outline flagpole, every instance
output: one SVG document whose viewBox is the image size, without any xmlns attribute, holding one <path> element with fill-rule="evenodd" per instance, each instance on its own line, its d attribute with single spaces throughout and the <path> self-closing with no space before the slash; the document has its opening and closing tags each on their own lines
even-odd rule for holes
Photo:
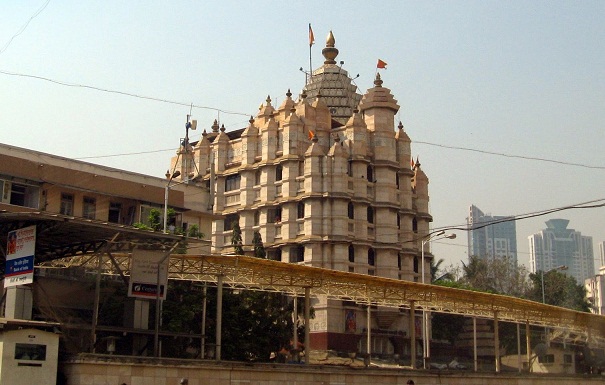
<svg viewBox="0 0 605 385">
<path fill-rule="evenodd" d="M 311 23 L 309 23 L 309 71 L 307 79 L 307 84 L 310 83 L 312 74 L 312 46 L 314 43 L 314 35 L 312 30 Z"/>
<path fill-rule="evenodd" d="M 312 71 L 312 44 L 310 44 L 309 47 L 309 70 L 308 79 L 307 83 L 309 83 L 311 79 Z"/>
</svg>

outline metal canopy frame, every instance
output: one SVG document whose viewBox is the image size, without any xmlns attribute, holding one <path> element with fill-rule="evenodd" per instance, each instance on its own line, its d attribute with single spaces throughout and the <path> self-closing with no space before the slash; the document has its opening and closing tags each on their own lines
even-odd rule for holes
<svg viewBox="0 0 605 385">
<path fill-rule="evenodd" d="M 101 251 L 105 244 L 108 252 L 129 252 L 135 247 L 159 249 L 171 247 L 174 243 L 184 241 L 184 237 L 171 234 L 138 229 L 131 226 L 108 222 L 68 216 L 46 212 L 0 212 L 0 246 L 5 247 L 8 232 L 35 224 L 37 228 L 36 241 L 36 264 L 81 255 L 93 255 Z M 110 242 L 113 238 L 116 241 Z"/>
<path fill-rule="evenodd" d="M 211 282 L 217 283 L 218 277 L 222 277 L 223 283 L 232 287 L 254 290 L 283 292 L 303 296 L 306 288 L 310 288 L 312 295 L 324 295 L 331 299 L 348 300 L 360 303 L 408 310 L 413 302 L 416 309 L 423 309 L 435 312 L 449 313 L 493 320 L 495 315 L 501 321 L 547 326 L 562 329 L 567 334 L 575 334 L 597 342 L 605 343 L 605 316 L 590 314 L 513 297 L 365 275 L 242 256 L 192 255 L 173 255 L 169 261 L 169 279 Z M 47 265 L 55 267 L 84 266 L 96 269 L 94 263 L 81 256 L 72 259 L 56 260 Z M 115 254 L 115 261 L 123 272 L 128 272 L 130 255 Z M 116 274 L 116 266 L 106 258 L 101 269 L 104 274 Z"/>
<path fill-rule="evenodd" d="M 223 283 L 229 286 L 254 290 L 277 291 L 304 296 L 305 290 L 310 288 L 312 295 L 324 295 L 331 299 L 350 300 L 359 303 L 409 310 L 413 303 L 415 308 L 474 317 L 521 323 L 559 328 L 567 334 L 574 334 L 588 342 L 605 343 L 605 316 L 585 313 L 508 296 L 498 295 L 333 270 L 242 256 L 192 255 L 172 254 L 169 261 L 169 279 L 211 282 L 217 282 L 220 276 Z M 8 231 L 35 224 L 39 227 L 36 243 L 36 267 L 61 267 L 79 266 L 94 269 L 110 275 L 123 274 L 129 275 L 130 263 L 130 251 L 137 246 L 153 249 L 168 249 L 185 237 L 137 229 L 129 226 L 40 212 L 14 213 L 2 212 L 0 216 L 0 245 L 4 246 Z M 118 233 L 118 241 L 111 242 Z M 99 266 L 99 258 L 91 257 L 101 255 Z"/>
</svg>

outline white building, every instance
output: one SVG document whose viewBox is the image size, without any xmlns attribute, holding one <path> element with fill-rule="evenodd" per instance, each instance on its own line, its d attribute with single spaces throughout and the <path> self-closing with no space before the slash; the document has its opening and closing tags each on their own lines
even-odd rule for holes
<svg viewBox="0 0 605 385">
<path fill-rule="evenodd" d="M 580 232 L 573 229 L 568 229 L 569 220 L 563 219 L 551 219 L 546 222 L 547 228 L 528 237 L 529 241 L 530 261 L 530 271 L 534 273 L 541 271 L 545 272 L 560 266 L 567 266 L 567 270 L 562 272 L 574 277 L 580 285 L 587 279 L 594 275 L 594 256 L 592 242 L 592 237 L 586 236 L 582 236 Z"/>
<path fill-rule="evenodd" d="M 585 280 L 585 287 L 587 291 L 587 297 L 592 305 L 591 311 L 596 314 L 605 315 L 605 298 L 604 294 L 605 284 L 605 242 L 599 243 L 600 255 L 600 266 L 599 273 L 593 277 L 589 278 Z"/>
</svg>

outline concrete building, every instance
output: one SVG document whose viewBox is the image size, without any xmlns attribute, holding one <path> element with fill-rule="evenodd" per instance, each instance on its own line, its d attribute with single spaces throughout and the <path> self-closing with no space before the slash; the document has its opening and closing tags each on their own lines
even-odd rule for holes
<svg viewBox="0 0 605 385">
<path fill-rule="evenodd" d="M 0 211 L 5 210 L 10 212 L 33 211 L 42 211 L 106 222 L 128 225 L 139 223 L 147 224 L 150 211 L 155 208 L 163 213 L 167 180 L 160 178 L 130 172 L 7 145 L 0 143 Z M 196 224 L 203 233 L 210 234 L 213 216 L 209 210 L 209 191 L 203 186 L 199 186 L 194 183 L 184 184 L 171 183 L 168 196 L 168 205 L 175 213 L 171 226 L 187 228 Z"/>
<path fill-rule="evenodd" d="M 468 255 L 491 259 L 496 258 L 507 257 L 516 264 L 517 258 L 516 223 L 512 217 L 502 216 L 493 216 L 482 212 L 478 207 L 471 205 L 467 219 L 468 233 Z"/>
<path fill-rule="evenodd" d="M 297 99 L 288 91 L 281 106 L 274 106 L 268 96 L 246 128 L 228 132 L 215 121 L 209 132 L 204 131 L 199 141 L 185 144 L 172 160 L 171 169 L 183 175 L 198 174 L 211 190 L 214 213 L 225 217 L 213 222 L 212 243 L 216 253 L 232 253 L 231 237 L 234 222 L 242 228 L 243 249 L 251 255 L 253 234 L 259 231 L 270 259 L 349 272 L 407 280 L 420 281 L 420 243 L 429 233 L 429 225 L 432 220 L 428 207 L 428 179 L 418 162 L 411 168 L 411 141 L 400 122 L 395 128 L 395 114 L 400 107 L 378 73 L 373 86 L 361 96 L 346 71 L 337 65 L 335 40 L 331 31 L 322 52 L 326 61 L 315 71 Z M 350 303 L 321 298 L 312 304 L 316 313 L 311 326 L 311 348 L 345 351 L 362 351 L 366 349 L 367 313 L 366 308 Z M 409 320 L 405 312 L 376 309 L 371 312 L 372 353 L 404 353 L 405 346 L 409 346 Z M 431 255 L 427 246 L 425 270 L 429 280 Z"/>
<path fill-rule="evenodd" d="M 605 249 L 605 242 L 599 243 L 600 255 L 600 266 L 598 274 L 585 280 L 585 287 L 587 291 L 587 297 L 592 304 L 592 308 L 591 311 L 596 314 L 605 315 Z"/>
<path fill-rule="evenodd" d="M 586 236 L 582 236 L 580 232 L 573 229 L 568 229 L 569 220 L 561 219 L 551 219 L 546 222 L 547 228 L 528 237 L 529 241 L 530 261 L 530 270 L 533 274 L 539 271 L 547 271 L 563 265 L 568 267 L 563 273 L 573 276 L 576 280 L 580 284 L 594 275 L 594 258 L 592 242 L 592 237 Z"/>
</svg>

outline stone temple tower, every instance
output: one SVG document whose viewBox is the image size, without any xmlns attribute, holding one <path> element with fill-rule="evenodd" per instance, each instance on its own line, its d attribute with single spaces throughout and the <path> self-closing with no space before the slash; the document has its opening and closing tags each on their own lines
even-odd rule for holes
<svg viewBox="0 0 605 385">
<path fill-rule="evenodd" d="M 190 163 L 180 161 L 181 175 L 189 175 L 185 168 L 194 163 L 213 194 L 212 209 L 217 216 L 212 225 L 212 243 L 214 253 L 232 253 L 231 239 L 233 223 L 240 224 L 245 253 L 252 254 L 252 239 L 255 232 L 260 232 L 269 259 L 360 274 L 366 274 L 402 280 L 421 281 L 420 253 L 421 241 L 428 233 L 432 218 L 428 210 L 428 179 L 417 161 L 412 168 L 411 141 L 401 122 L 396 125 L 395 116 L 400 106 L 383 79 L 377 74 L 373 86 L 361 95 L 347 72 L 338 65 L 334 34 L 330 31 L 323 52 L 325 60 L 322 66 L 314 70 L 299 98 L 293 98 L 289 89 L 282 104 L 276 107 L 268 96 L 245 128 L 228 132 L 216 122 L 192 146 Z M 365 306 L 319 297 L 313 300 L 315 315 L 311 325 L 311 349 L 362 352 L 367 350 L 367 318 L 370 313 L 372 352 L 388 354 L 409 354 L 409 312 L 377 308 L 368 313 Z M 431 254 L 425 248 L 427 279 Z"/>
</svg>

